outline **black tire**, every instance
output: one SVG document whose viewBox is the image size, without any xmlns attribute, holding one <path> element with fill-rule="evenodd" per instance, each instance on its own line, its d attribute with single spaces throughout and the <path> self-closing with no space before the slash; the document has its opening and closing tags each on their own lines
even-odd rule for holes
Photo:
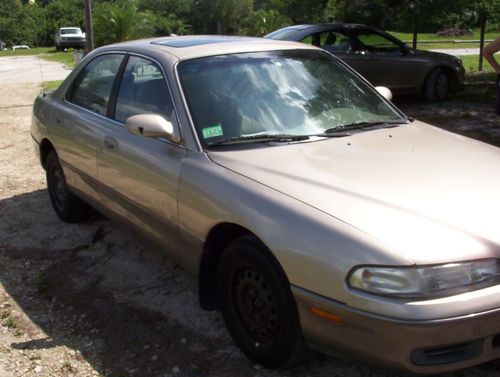
<svg viewBox="0 0 500 377">
<path fill-rule="evenodd" d="M 445 69 L 439 68 L 430 73 L 426 81 L 425 86 L 425 96 L 427 100 L 434 102 L 438 102 L 447 99 L 451 91 L 451 78 L 449 74 Z"/>
<path fill-rule="evenodd" d="M 67 186 L 65 176 L 56 153 L 53 149 L 48 155 L 46 165 L 46 173 L 47 185 L 50 198 L 54 210 L 60 219 L 69 223 L 75 223 L 80 222 L 86 218 L 89 212 L 89 206 L 83 201 L 70 192 Z"/>
<path fill-rule="evenodd" d="M 303 360 L 310 352 L 304 340 L 302 335 L 296 303 L 290 289 L 290 284 L 284 272 L 278 262 L 266 247 L 255 238 L 248 236 L 243 236 L 232 241 L 224 250 L 217 271 L 217 299 L 227 328 L 235 343 L 249 359 L 268 368 L 285 368 L 296 364 Z"/>
</svg>

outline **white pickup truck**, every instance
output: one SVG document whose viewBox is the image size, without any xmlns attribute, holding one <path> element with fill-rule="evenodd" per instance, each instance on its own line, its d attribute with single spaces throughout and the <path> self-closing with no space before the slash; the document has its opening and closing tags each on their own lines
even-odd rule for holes
<svg viewBox="0 0 500 377">
<path fill-rule="evenodd" d="M 66 49 L 71 47 L 77 49 L 81 49 L 85 48 L 86 42 L 86 38 L 85 33 L 82 33 L 81 29 L 77 27 L 63 27 L 58 30 L 55 36 L 55 43 L 57 51 Z"/>
</svg>

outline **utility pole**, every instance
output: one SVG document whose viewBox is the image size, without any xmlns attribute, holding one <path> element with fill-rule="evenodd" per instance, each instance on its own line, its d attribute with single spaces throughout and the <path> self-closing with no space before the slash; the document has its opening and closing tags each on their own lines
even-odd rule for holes
<svg viewBox="0 0 500 377">
<path fill-rule="evenodd" d="M 410 0 L 409 5 L 411 11 L 412 19 L 412 29 L 413 37 L 412 46 L 415 50 L 417 47 L 417 43 L 418 23 L 417 16 L 416 1 L 414 0 Z"/>
<path fill-rule="evenodd" d="M 486 17 L 484 9 L 481 13 L 480 18 L 480 43 L 478 68 L 478 72 L 483 70 L 483 53 L 485 36 L 486 18 Z"/>
<path fill-rule="evenodd" d="M 88 53 L 93 50 L 94 45 L 93 42 L 93 28 L 92 11 L 92 7 L 91 0 L 85 0 L 85 13 L 86 35 L 86 53 Z"/>
</svg>

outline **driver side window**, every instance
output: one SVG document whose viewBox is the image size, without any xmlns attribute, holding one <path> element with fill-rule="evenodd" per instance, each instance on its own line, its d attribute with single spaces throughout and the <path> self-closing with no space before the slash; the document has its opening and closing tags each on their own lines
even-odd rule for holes
<svg viewBox="0 0 500 377">
<path fill-rule="evenodd" d="M 135 56 L 131 56 L 128 61 L 122 79 L 117 97 L 115 115 L 115 120 L 124 123 L 130 116 L 149 113 L 161 115 L 170 120 L 173 109 L 173 105 L 165 78 L 157 64 L 149 60 Z"/>
</svg>

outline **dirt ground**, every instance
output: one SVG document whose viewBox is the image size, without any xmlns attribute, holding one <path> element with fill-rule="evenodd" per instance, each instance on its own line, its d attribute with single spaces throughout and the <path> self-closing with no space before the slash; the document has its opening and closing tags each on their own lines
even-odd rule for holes
<svg viewBox="0 0 500 377">
<path fill-rule="evenodd" d="M 70 225 L 62 223 L 52 211 L 46 190 L 44 172 L 34 155 L 30 135 L 31 105 L 40 87 L 37 82 L 17 84 L 0 81 L 0 164 L 1 168 L 0 183 L 0 377 L 35 376 L 157 376 L 320 377 L 395 377 L 400 375 L 357 363 L 314 354 L 303 366 L 288 371 L 268 371 L 248 361 L 233 345 L 224 327 L 219 313 L 203 312 L 198 306 L 196 281 L 183 270 L 166 259 L 159 249 L 123 227 L 96 214 L 84 224 Z M 492 112 L 493 103 L 470 103 L 457 100 L 435 105 L 406 99 L 398 103 L 408 115 L 500 146 L 500 121 Z M 500 361 L 442 376 L 451 377 L 500 377 Z"/>
</svg>

